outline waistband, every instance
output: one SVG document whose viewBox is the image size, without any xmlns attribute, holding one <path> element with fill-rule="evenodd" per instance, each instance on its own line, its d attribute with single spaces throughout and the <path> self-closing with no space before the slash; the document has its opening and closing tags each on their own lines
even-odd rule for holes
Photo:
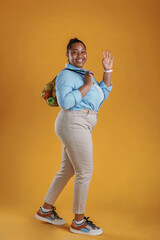
<svg viewBox="0 0 160 240">
<path fill-rule="evenodd" d="M 68 111 L 75 112 L 83 112 L 87 114 L 93 114 L 98 115 L 98 112 L 88 109 L 83 109 L 79 110 L 70 110 Z"/>
</svg>

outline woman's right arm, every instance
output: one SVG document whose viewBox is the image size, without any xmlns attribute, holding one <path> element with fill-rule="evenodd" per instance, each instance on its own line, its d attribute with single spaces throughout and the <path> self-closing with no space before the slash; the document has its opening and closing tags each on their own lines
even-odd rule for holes
<svg viewBox="0 0 160 240">
<path fill-rule="evenodd" d="M 61 108 L 65 109 L 69 109 L 73 107 L 81 101 L 82 99 L 88 92 L 92 86 L 93 84 L 93 78 L 91 74 L 86 73 L 85 78 L 84 85 L 82 85 L 79 89 L 75 89 L 73 79 L 71 79 L 70 74 L 67 72 L 69 71 L 63 71 L 59 73 L 56 79 L 56 94 L 58 103 Z"/>
<path fill-rule="evenodd" d="M 92 86 L 93 84 L 93 78 L 92 74 L 89 74 L 88 71 L 85 75 L 85 81 L 84 85 L 79 88 L 79 90 L 81 93 L 82 98 L 86 95 Z"/>
</svg>

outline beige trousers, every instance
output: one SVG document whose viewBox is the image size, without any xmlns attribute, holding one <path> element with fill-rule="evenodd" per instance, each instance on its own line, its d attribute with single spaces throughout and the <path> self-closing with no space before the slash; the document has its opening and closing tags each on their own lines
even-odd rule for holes
<svg viewBox="0 0 160 240">
<path fill-rule="evenodd" d="M 59 113 L 56 119 L 55 124 L 55 131 L 61 141 L 63 146 L 61 168 L 55 176 L 44 199 L 45 202 L 53 205 L 61 192 L 71 177 L 75 174 L 74 188 L 73 193 L 73 207 L 72 211 L 76 214 L 84 214 L 87 197 L 88 190 L 93 170 L 93 156 L 92 135 L 92 131 L 95 126 L 97 122 L 98 117 L 98 113 L 94 111 L 85 109 L 79 111 L 65 110 L 62 109 Z"/>
</svg>

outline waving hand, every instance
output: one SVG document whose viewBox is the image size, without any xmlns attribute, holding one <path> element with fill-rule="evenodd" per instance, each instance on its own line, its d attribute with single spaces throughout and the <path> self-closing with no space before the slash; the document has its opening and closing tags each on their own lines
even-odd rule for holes
<svg viewBox="0 0 160 240">
<path fill-rule="evenodd" d="M 108 70 L 112 69 L 114 57 L 114 55 L 111 59 L 111 53 L 108 49 L 106 52 L 106 55 L 104 49 L 102 52 L 103 56 L 102 63 L 104 70 Z"/>
</svg>

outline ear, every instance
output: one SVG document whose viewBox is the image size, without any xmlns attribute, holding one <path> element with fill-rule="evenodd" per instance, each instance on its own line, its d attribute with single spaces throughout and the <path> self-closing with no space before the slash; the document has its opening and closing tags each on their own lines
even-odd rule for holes
<svg viewBox="0 0 160 240">
<path fill-rule="evenodd" d="M 70 56 L 68 55 L 70 54 L 66 53 L 67 58 Z"/>
</svg>

